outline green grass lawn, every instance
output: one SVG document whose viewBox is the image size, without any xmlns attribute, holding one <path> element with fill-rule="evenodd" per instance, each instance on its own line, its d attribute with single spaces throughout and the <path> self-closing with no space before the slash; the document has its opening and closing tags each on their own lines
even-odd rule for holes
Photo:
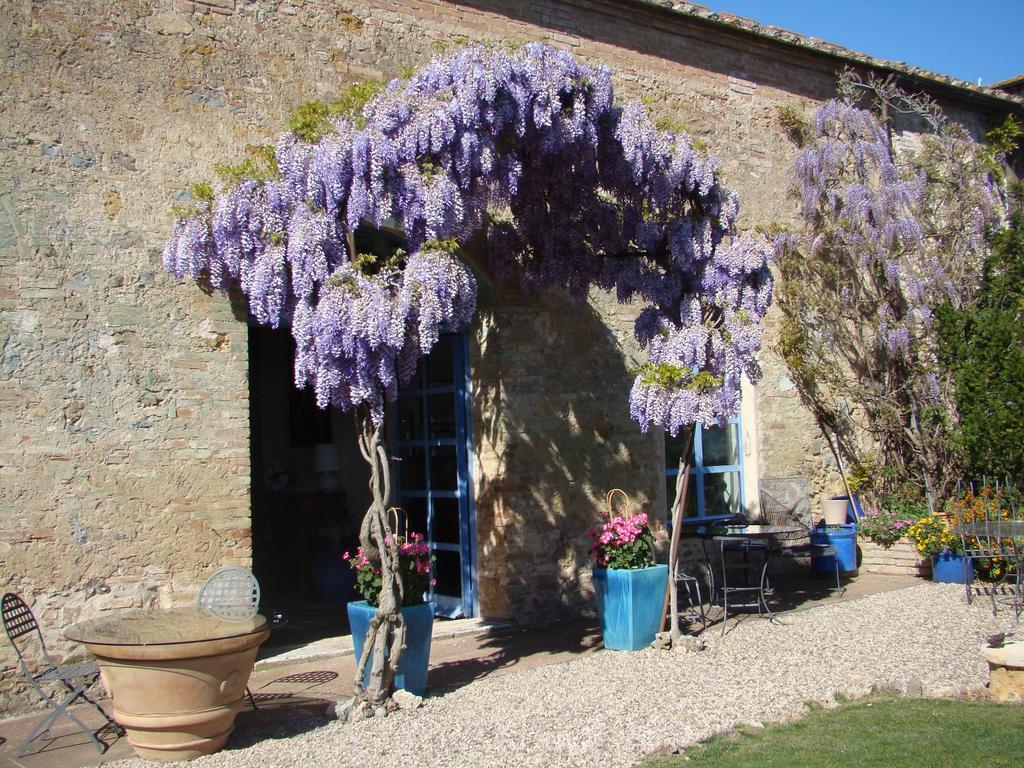
<svg viewBox="0 0 1024 768">
<path fill-rule="evenodd" d="M 1024 765 L 1024 705 L 948 700 L 926 700 L 895 698 L 874 698 L 843 705 L 831 712 L 816 707 L 805 719 L 788 725 L 768 726 L 762 731 L 716 737 L 677 755 L 656 757 L 641 763 L 646 768 L 971 768 L 1018 768 Z"/>
</svg>

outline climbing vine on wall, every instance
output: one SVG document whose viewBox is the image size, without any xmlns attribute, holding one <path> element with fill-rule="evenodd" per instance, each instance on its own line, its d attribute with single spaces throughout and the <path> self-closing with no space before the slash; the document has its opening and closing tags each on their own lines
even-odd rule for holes
<svg viewBox="0 0 1024 768">
<path fill-rule="evenodd" d="M 935 312 L 941 305 L 968 306 L 975 301 L 991 234 L 1005 225 L 1006 211 L 1001 161 L 1012 144 L 996 133 L 988 144 L 978 143 L 928 98 L 904 92 L 887 81 L 859 81 L 848 73 L 840 82 L 840 96 L 817 107 L 810 121 L 801 124 L 791 109 L 779 117 L 800 148 L 794 168 L 801 228 L 776 236 L 783 320 L 778 346 L 803 396 L 842 458 L 877 491 L 913 496 L 940 495 L 956 480 L 959 456 L 954 435 L 957 418 L 950 372 L 938 361 Z M 923 134 L 919 147 L 897 147 L 893 125 L 897 117 Z"/>
<path fill-rule="evenodd" d="M 484 237 L 483 261 L 496 279 L 516 282 L 526 291 L 561 289 L 582 302 L 593 288 L 615 291 L 619 301 L 640 303 L 635 335 L 646 355 L 630 394 L 630 411 L 642 428 L 663 427 L 674 433 L 694 421 L 721 422 L 738 410 L 741 374 L 755 380 L 763 317 L 772 298 L 769 242 L 736 233 L 737 197 L 720 183 L 717 162 L 682 133 L 658 129 L 642 104 L 615 102 L 609 69 L 582 65 L 568 52 L 533 43 L 511 51 L 471 47 L 440 58 L 379 90 L 363 85 L 335 103 L 306 105 L 274 146 L 220 170 L 218 185 L 197 187 L 193 207 L 180 213 L 164 253 L 165 267 L 176 275 L 208 281 L 214 288 L 242 290 L 258 323 L 289 326 L 296 343 L 295 383 L 313 388 L 318 404 L 360 413 L 362 451 L 373 468 L 374 505 L 364 522 L 362 542 L 369 559 L 382 558 L 385 574 L 396 563 L 384 509 L 391 485 L 380 435 L 384 406 L 445 329 L 458 330 L 473 320 L 476 304 L 476 277 L 460 257 L 460 248 L 481 231 Z M 385 259 L 355 250 L 356 231 L 365 226 L 399 229 L 408 246 Z M 377 648 L 394 648 L 402 630 L 397 593 L 379 602 Z M 388 671 L 364 694 L 371 705 L 388 696 Z M 396 579 L 385 579 L 385 590 L 401 589 Z"/>
</svg>

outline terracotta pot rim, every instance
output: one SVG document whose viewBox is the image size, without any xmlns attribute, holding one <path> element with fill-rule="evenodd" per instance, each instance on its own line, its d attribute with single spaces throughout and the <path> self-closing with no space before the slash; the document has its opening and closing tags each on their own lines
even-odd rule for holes
<svg viewBox="0 0 1024 768">
<path fill-rule="evenodd" d="M 168 661 L 219 656 L 244 651 L 263 643 L 270 636 L 270 629 L 266 627 L 256 631 L 233 637 L 171 643 L 143 645 L 88 643 L 83 643 L 87 650 L 99 659 L 108 660 L 115 663 L 119 661 Z"/>
</svg>

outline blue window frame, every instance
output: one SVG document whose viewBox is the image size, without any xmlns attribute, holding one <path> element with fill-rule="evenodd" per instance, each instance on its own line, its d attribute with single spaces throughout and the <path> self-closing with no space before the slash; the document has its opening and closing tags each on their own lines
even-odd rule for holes
<svg viewBox="0 0 1024 768">
<path fill-rule="evenodd" d="M 686 518 L 712 519 L 722 518 L 745 512 L 742 431 L 740 419 L 738 415 L 723 427 L 696 425 L 692 447 L 692 461 L 686 508 Z M 679 472 L 679 461 L 684 439 L 682 431 L 674 438 L 666 434 L 665 441 L 667 502 L 669 511 L 673 510 L 676 482 Z"/>
<path fill-rule="evenodd" d="M 466 334 L 443 334 L 429 356 L 420 359 L 416 375 L 407 387 L 401 388 L 390 420 L 393 451 L 396 459 L 392 494 L 396 504 L 406 512 L 410 530 L 425 534 L 435 559 L 433 578 L 437 581 L 429 590 L 438 615 L 452 617 L 477 615 L 477 599 L 475 561 L 475 524 L 471 494 L 472 488 L 469 459 L 471 452 L 468 346 Z"/>
</svg>

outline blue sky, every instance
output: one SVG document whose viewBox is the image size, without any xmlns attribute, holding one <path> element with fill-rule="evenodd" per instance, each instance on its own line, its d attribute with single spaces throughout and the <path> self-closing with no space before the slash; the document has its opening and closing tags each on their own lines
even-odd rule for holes
<svg viewBox="0 0 1024 768">
<path fill-rule="evenodd" d="M 1024 73 L 1024 0 L 887 0 L 696 0 L 716 11 L 724 11 L 819 38 L 881 58 L 892 59 L 976 83 L 979 77 L 987 85 Z"/>
</svg>

